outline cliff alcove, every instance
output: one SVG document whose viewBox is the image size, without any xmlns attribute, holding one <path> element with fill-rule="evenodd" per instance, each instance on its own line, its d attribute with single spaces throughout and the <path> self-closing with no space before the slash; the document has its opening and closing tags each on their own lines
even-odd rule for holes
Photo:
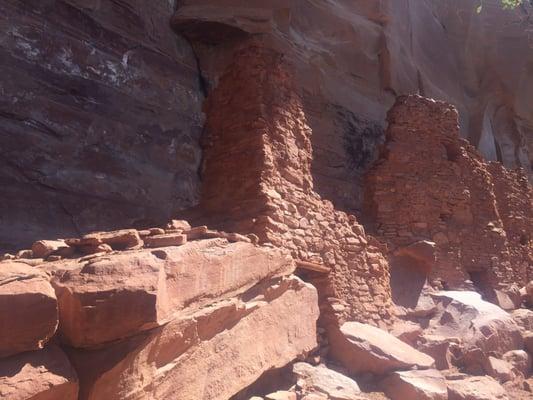
<svg viewBox="0 0 533 400">
<path fill-rule="evenodd" d="M 0 4 L 0 73 L 0 182 L 4 183 L 0 205 L 0 398 L 19 400 L 362 400 L 530 400 L 533 390 L 533 236 L 531 50 L 528 19 L 532 9 L 528 1 L 507 9 L 499 0 L 485 0 L 480 10 L 476 0 L 334 0 L 156 0 L 52 0 L 32 4 L 19 0 L 6 0 Z"/>
</svg>

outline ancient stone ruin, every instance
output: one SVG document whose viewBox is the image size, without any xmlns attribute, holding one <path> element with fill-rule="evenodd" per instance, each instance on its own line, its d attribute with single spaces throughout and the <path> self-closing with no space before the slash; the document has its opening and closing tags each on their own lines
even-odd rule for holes
<svg viewBox="0 0 533 400">
<path fill-rule="evenodd" d="M 0 398 L 19 400 L 448 400 L 532 399 L 533 391 L 533 191 L 531 184 L 531 95 L 509 75 L 499 74 L 504 55 L 496 56 L 504 38 L 519 38 L 508 57 L 521 65 L 527 29 L 504 26 L 502 33 L 482 35 L 487 24 L 521 17 L 531 6 L 507 12 L 489 1 L 479 16 L 474 1 L 412 2 L 404 0 L 350 2 L 197 0 L 143 2 L 58 0 L 38 4 L 9 0 L 0 4 L 2 71 L 0 114 L 0 180 L 4 183 L 0 207 Z M 460 44 L 481 37 L 489 52 L 481 58 L 472 48 L 466 60 Z M 533 81 L 528 75 L 519 82 L 527 88 Z"/>
</svg>

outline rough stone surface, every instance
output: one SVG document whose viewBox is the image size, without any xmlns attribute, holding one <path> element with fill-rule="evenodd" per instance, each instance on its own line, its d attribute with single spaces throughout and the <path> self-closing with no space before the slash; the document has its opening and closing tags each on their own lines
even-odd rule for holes
<svg viewBox="0 0 533 400">
<path fill-rule="evenodd" d="M 443 375 L 438 370 L 426 370 L 418 371 L 404 371 L 394 372 L 381 383 L 385 393 L 391 400 L 448 400 L 448 393 L 446 381 Z"/>
<path fill-rule="evenodd" d="M 73 261 L 73 265 L 61 266 L 64 270 L 56 275 L 52 283 L 57 291 L 61 323 L 60 330 L 63 339 L 69 344 L 76 347 L 84 347 L 97 345 L 126 337 L 167 322 L 171 315 L 186 307 L 198 306 L 227 294 L 245 291 L 263 280 L 292 273 L 294 264 L 288 255 L 280 250 L 260 248 L 247 243 L 228 244 L 225 240 L 215 239 L 189 243 L 184 246 L 122 253 L 92 258 L 81 262 Z"/>
<path fill-rule="evenodd" d="M 268 285 L 255 292 L 255 296 L 247 296 L 247 300 L 235 298 L 220 302 L 191 314 L 182 316 L 151 332 L 108 347 L 101 350 L 73 350 L 70 354 L 80 377 L 80 399 L 132 400 L 145 398 L 147 391 L 153 400 L 175 398 L 182 400 L 226 400 L 255 381 L 263 372 L 284 366 L 300 355 L 304 355 L 316 346 L 316 321 L 318 317 L 317 297 L 315 288 L 296 279 L 292 278 Z"/>
<path fill-rule="evenodd" d="M 486 354 L 492 353 L 500 356 L 508 351 L 522 348 L 523 342 L 519 327 L 508 313 L 491 303 L 484 301 L 478 293 L 468 292 L 449 291 L 436 293 L 434 297 L 440 308 L 440 312 L 430 321 L 427 332 L 438 336 L 458 339 L 464 348 L 478 348 Z"/>
<path fill-rule="evenodd" d="M 2 100 L 0 104 L 0 182 L 3 189 L 0 205 L 0 249 L 8 250 L 31 245 L 35 240 L 69 236 L 96 230 L 133 226 L 147 226 L 165 221 L 175 212 L 196 203 L 199 180 L 197 170 L 201 156 L 199 142 L 203 121 L 201 106 L 203 99 L 194 55 L 186 41 L 173 33 L 168 23 L 174 9 L 174 1 L 156 0 L 147 3 L 142 0 L 127 1 L 109 0 L 65 0 L 38 2 L 7 0 L 0 5 L 0 67 Z"/>
<path fill-rule="evenodd" d="M 319 393 L 327 395 L 327 398 L 333 400 L 351 400 L 358 397 L 361 392 L 357 382 L 341 374 L 326 367 L 325 365 L 313 366 L 309 364 L 300 362 L 293 365 L 293 371 L 300 394 Z"/>
<path fill-rule="evenodd" d="M 331 356 L 338 360 L 352 373 L 370 373 L 381 375 L 392 371 L 409 369 L 415 367 L 422 369 L 428 369 L 434 366 L 435 360 L 427 355 L 422 353 L 379 328 L 356 322 L 347 322 L 342 325 L 340 329 L 336 331 L 332 329 L 328 332 L 331 349 Z"/>
<path fill-rule="evenodd" d="M 523 331 L 533 331 L 533 310 L 525 309 L 518 309 L 511 312 L 511 315 L 513 319 L 517 324 Z"/>
<path fill-rule="evenodd" d="M 46 274 L 26 264 L 15 262 L 2 262 L 0 266 L 0 357 L 6 356 L 26 351 L 40 349 L 48 342 L 55 332 L 58 324 L 58 306 L 56 296 Z"/>
<path fill-rule="evenodd" d="M 274 43 L 295 68 L 298 89 L 302 95 L 306 115 L 313 132 L 315 184 L 318 193 L 332 201 L 341 209 L 352 211 L 358 207 L 360 196 L 360 173 L 374 160 L 376 147 L 382 140 L 385 115 L 398 94 L 414 93 L 455 103 L 460 111 L 462 133 L 491 160 L 501 159 L 508 167 L 522 166 L 530 171 L 533 151 L 530 144 L 533 118 L 530 96 L 531 74 L 527 68 L 531 43 L 528 33 L 527 13 L 532 13 L 528 4 L 515 12 L 503 11 L 497 0 L 486 0 L 482 14 L 476 14 L 477 0 L 416 1 L 408 0 L 310 2 L 305 0 L 185 0 L 180 2 L 174 20 L 174 26 L 194 43 L 208 88 L 216 87 L 220 76 L 231 59 L 233 48 L 251 35 L 261 36 Z"/>
<path fill-rule="evenodd" d="M 506 391 L 497 381 L 490 377 L 484 376 L 482 377 L 469 377 L 457 380 L 448 380 L 448 400 L 509 400 Z"/>
<path fill-rule="evenodd" d="M 12 400 L 78 400 L 78 378 L 67 357 L 59 347 L 52 345 L 43 350 L 28 352 L 0 360 L 0 398 Z"/>
<path fill-rule="evenodd" d="M 409 249 L 424 240 L 435 241 L 435 261 L 432 269 L 425 268 L 425 275 L 446 289 L 461 288 L 472 288 L 472 284 L 488 298 L 496 300 L 494 291 L 514 285 L 524 286 L 531 278 L 533 265 L 533 248 L 530 241 L 533 236 L 533 191 L 526 175 L 518 171 L 507 171 L 499 163 L 487 163 L 475 149 L 459 136 L 457 111 L 448 104 L 414 96 L 400 97 L 388 116 L 387 139 L 379 160 L 367 174 L 365 192 L 365 217 L 371 232 L 387 243 L 395 254 L 407 254 L 412 263 L 420 260 L 409 254 Z M 391 269 L 391 283 L 394 298 L 395 279 L 401 279 L 401 274 L 395 275 L 396 266 L 393 261 Z M 421 288 L 410 284 L 410 291 L 418 293 Z"/>
<path fill-rule="evenodd" d="M 521 373 L 524 377 L 528 377 L 530 375 L 532 367 L 532 357 L 528 353 L 523 350 L 514 350 L 508 352 L 503 355 L 503 360 L 509 363 L 513 367 Z"/>
</svg>

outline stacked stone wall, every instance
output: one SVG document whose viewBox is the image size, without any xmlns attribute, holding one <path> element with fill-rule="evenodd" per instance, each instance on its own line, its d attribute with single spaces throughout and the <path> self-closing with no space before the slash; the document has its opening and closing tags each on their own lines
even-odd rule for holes
<svg viewBox="0 0 533 400">
<path fill-rule="evenodd" d="M 421 240 L 430 240 L 436 243 L 436 262 L 431 273 L 432 279 L 449 288 L 467 287 L 470 280 L 480 290 L 487 293 L 494 289 L 515 283 L 523 286 L 531 277 L 531 228 L 533 220 L 531 214 L 531 187 L 520 173 L 507 171 L 496 163 L 486 163 L 478 152 L 459 136 L 457 111 L 450 105 L 416 96 L 400 97 L 388 116 L 389 125 L 386 142 L 380 159 L 367 175 L 365 205 L 366 212 L 372 232 L 387 243 L 391 252 Z"/>
<path fill-rule="evenodd" d="M 262 242 L 288 249 L 301 265 L 324 271 L 330 270 L 329 274 L 311 273 L 313 282 L 319 287 L 323 307 L 328 307 L 338 319 L 354 319 L 378 324 L 390 318 L 392 307 L 390 293 L 388 264 L 375 240 L 367 236 L 355 217 L 334 209 L 330 201 L 322 199 L 313 189 L 311 132 L 300 100 L 292 86 L 293 79 L 281 54 L 264 46 L 258 40 L 248 43 L 236 52 L 234 61 L 209 97 L 206 107 L 207 117 L 207 130 L 204 151 L 203 187 L 200 215 L 221 229 L 256 234 Z"/>
</svg>

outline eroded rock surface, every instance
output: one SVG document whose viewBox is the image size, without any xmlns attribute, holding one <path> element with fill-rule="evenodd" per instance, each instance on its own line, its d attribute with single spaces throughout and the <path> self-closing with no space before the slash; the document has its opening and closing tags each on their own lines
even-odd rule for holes
<svg viewBox="0 0 533 400">
<path fill-rule="evenodd" d="M 479 290 L 488 298 L 496 302 L 496 291 L 503 290 L 516 291 L 515 284 L 522 288 L 530 279 L 533 267 L 531 239 L 533 235 L 533 191 L 524 174 L 508 171 L 494 163 L 487 163 L 475 149 L 459 136 L 457 111 L 449 104 L 415 96 L 400 97 L 388 116 L 387 139 L 379 160 L 368 173 L 365 204 L 367 227 L 389 245 L 390 250 L 403 257 L 411 267 L 406 273 L 416 278 L 415 266 L 421 263 L 407 250 L 416 244 L 427 239 L 435 243 L 435 263 L 418 274 L 420 279 L 402 284 L 400 272 L 395 285 L 395 270 L 402 268 L 400 261 L 392 260 L 391 270 L 393 294 L 406 286 L 416 296 L 421 290 L 426 279 L 446 289 L 458 288 Z"/>
<path fill-rule="evenodd" d="M 427 355 L 420 352 L 381 329 L 357 322 L 347 322 L 337 331 L 330 329 L 329 334 L 331 349 L 331 356 L 338 360 L 352 373 L 372 373 L 378 375 L 397 370 L 404 370 L 413 368 L 428 369 L 434 366 L 434 359 Z"/>
<path fill-rule="evenodd" d="M 0 180 L 3 190 L 0 205 L 0 249 L 7 250 L 28 246 L 36 239 L 51 239 L 98 230 L 146 225 L 165 221 L 178 210 L 192 205 L 197 200 L 198 181 L 197 170 L 200 158 L 199 139 L 203 123 L 201 104 L 203 100 L 194 55 L 185 40 L 175 35 L 169 27 L 169 20 L 174 10 L 173 1 L 157 0 L 147 3 L 141 0 L 130 1 L 62 0 L 47 2 L 8 0 L 0 4 L 0 66 L 2 99 L 0 103 Z"/>
<path fill-rule="evenodd" d="M 0 360 L 0 397 L 4 399 L 17 400 L 78 400 L 78 378 L 67 357 L 59 347 L 52 345 L 43 350 L 27 352 L 6 358 Z"/>
<path fill-rule="evenodd" d="M 400 371 L 394 372 L 382 382 L 382 386 L 388 397 L 392 400 L 402 400 L 406 399 L 413 400 L 448 400 L 448 392 L 445 378 L 436 370 L 426 370 L 416 371 Z"/>
<path fill-rule="evenodd" d="M 150 333 L 98 351 L 71 351 L 71 356 L 80 376 L 81 388 L 81 399 L 107 399 L 112 400 L 143 399 L 148 392 L 153 399 L 166 399 L 174 397 L 185 400 L 226 400 L 255 381 L 263 372 L 284 366 L 298 356 L 310 351 L 316 346 L 316 321 L 318 317 L 317 297 L 315 289 L 297 279 L 293 278 L 257 290 L 254 296 L 224 300 L 189 315 L 185 315 Z"/>
<path fill-rule="evenodd" d="M 179 247 L 168 247 L 155 252 L 147 249 L 139 252 L 125 252 L 120 254 L 97 257 L 81 263 L 75 262 L 71 265 L 62 265 L 67 271 L 54 277 L 53 283 L 58 295 L 62 334 L 67 343 L 76 347 L 89 347 L 129 336 L 167 322 L 173 313 L 178 312 L 184 308 L 202 305 L 206 300 L 244 291 L 266 279 L 289 274 L 294 270 L 294 262 L 284 253 L 277 250 L 266 251 L 247 243 L 229 244 L 220 238 L 195 242 Z"/>
<path fill-rule="evenodd" d="M 56 296 L 47 276 L 44 272 L 22 263 L 16 262 L 0 263 L 0 358 L 21 352 L 40 349 L 48 342 L 55 332 L 58 325 L 58 306 Z"/>
</svg>

